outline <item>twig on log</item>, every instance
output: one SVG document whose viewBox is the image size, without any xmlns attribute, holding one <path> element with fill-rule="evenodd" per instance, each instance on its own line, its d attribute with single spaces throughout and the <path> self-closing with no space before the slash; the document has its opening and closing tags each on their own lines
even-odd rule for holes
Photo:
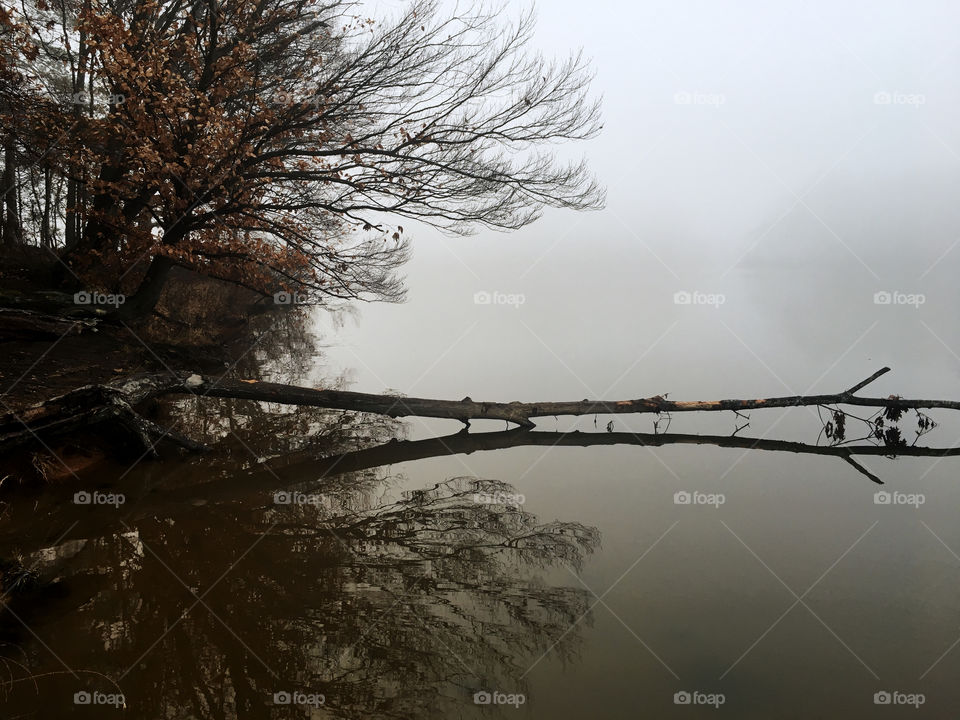
<svg viewBox="0 0 960 720">
<path fill-rule="evenodd" d="M 876 484 L 885 484 L 878 477 L 867 470 L 860 464 L 853 459 L 849 453 L 843 456 L 844 460 L 852 466 L 859 472 L 863 474 Z"/>
<path fill-rule="evenodd" d="M 850 388 L 843 393 L 840 395 L 844 397 L 849 397 L 884 374 L 890 371 L 890 367 L 883 367 L 866 379 Z"/>
</svg>

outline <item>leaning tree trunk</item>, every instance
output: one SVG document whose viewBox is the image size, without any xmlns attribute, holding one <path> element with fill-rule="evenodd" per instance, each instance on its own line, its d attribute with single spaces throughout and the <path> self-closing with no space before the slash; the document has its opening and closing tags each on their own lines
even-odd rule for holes
<svg viewBox="0 0 960 720">
<path fill-rule="evenodd" d="M 158 255 L 153 258 L 148 269 L 135 294 L 127 298 L 123 305 L 118 308 L 118 315 L 123 319 L 135 319 L 143 317 L 152 312 L 156 306 L 162 294 L 170 273 L 175 264 L 170 258 Z"/>
</svg>

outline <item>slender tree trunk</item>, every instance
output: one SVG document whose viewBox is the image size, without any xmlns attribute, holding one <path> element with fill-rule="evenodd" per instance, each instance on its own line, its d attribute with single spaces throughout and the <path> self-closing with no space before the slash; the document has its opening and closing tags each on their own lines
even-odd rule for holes
<svg viewBox="0 0 960 720">
<path fill-rule="evenodd" d="M 64 257 L 68 256 L 74 252 L 81 240 L 81 220 L 82 214 L 80 210 L 82 201 L 80 181 L 75 177 L 68 177 L 67 185 L 64 238 L 65 236 Z M 78 99 L 78 95 L 84 91 L 86 83 L 86 66 L 88 55 L 88 49 L 85 30 L 79 33 L 78 50 L 78 60 L 73 78 L 72 87 L 73 116 L 78 120 L 83 112 L 83 108 Z M 55 271 L 59 284 L 66 280 L 66 267 L 59 263 Z M 90 0 L 84 0 L 83 11 L 87 13 L 90 9 Z M 81 172 L 81 168 L 73 168 L 71 176 Z"/>
<path fill-rule="evenodd" d="M 16 151 L 15 140 L 12 134 L 7 134 L 4 140 L 4 166 L 2 186 L 3 202 L 5 209 L 2 233 L 3 245 L 10 246 L 21 244 L 22 236 L 18 207 L 18 193 L 16 183 L 17 178 Z"/>
<path fill-rule="evenodd" d="M 51 209 L 53 192 L 52 189 L 52 170 L 49 165 L 44 165 L 44 201 L 42 213 L 40 233 L 42 247 L 53 248 L 53 242 L 50 219 L 51 219 Z"/>
<path fill-rule="evenodd" d="M 66 248 L 71 248 L 75 246 L 77 242 L 77 231 L 78 217 L 76 205 L 77 205 L 77 181 L 73 178 L 69 178 L 67 182 L 66 203 L 64 234 Z"/>
</svg>

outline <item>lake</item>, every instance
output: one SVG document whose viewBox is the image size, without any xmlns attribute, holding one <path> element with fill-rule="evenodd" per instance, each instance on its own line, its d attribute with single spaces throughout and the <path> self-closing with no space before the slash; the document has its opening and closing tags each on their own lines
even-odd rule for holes
<svg viewBox="0 0 960 720">
<path fill-rule="evenodd" d="M 875 718 L 882 714 L 942 718 L 956 714 L 960 665 L 960 458 L 933 453 L 898 456 L 876 436 L 940 450 L 960 447 L 960 423 L 950 410 L 909 411 L 878 426 L 875 408 L 848 406 L 843 439 L 875 451 L 847 458 L 837 446 L 840 417 L 823 407 L 538 418 L 532 432 L 497 422 L 403 418 L 203 397 L 179 397 L 142 409 L 153 421 L 213 447 L 214 453 L 121 454 L 33 488 L 0 477 L 0 582 L 11 591 L 0 624 L 0 715 L 4 718 L 282 719 L 599 718 Z M 328 187 L 357 186 L 333 212 L 411 240 L 407 303 L 347 305 L 255 316 L 248 348 L 222 377 L 426 398 L 499 402 L 746 399 L 842 392 L 889 366 L 862 394 L 960 400 L 960 206 L 956 10 L 949 2 L 767 4 L 559 2 L 541 6 L 532 46 L 560 59 L 582 46 L 603 100 L 603 129 L 589 142 L 531 147 L 576 163 L 582 155 L 608 193 L 601 212 L 555 211 L 508 235 L 478 224 L 474 237 L 452 237 L 417 222 L 432 206 L 415 203 L 403 218 L 364 210 L 406 205 L 406 191 L 367 190 L 357 178 L 391 176 L 394 166 L 382 149 L 346 164 L 316 186 L 266 192 L 258 168 L 245 191 L 268 204 L 223 219 L 231 238 L 209 255 L 201 243 L 170 250 L 201 265 L 232 252 L 240 230 L 293 227 L 313 259 L 326 257 Z M 497 216 L 489 200 L 537 193 L 538 177 L 488 196 L 465 151 L 453 189 L 426 161 L 410 184 Z M 232 164 L 232 124 L 211 134 L 209 163 L 163 163 L 164 172 Z M 58 375 L 40 342 L 37 354 L 2 369 L 25 385 Z M 139 163 L 157 152 L 137 149 L 114 192 L 90 195 L 100 204 L 137 196 Z M 164 354 L 127 336 L 130 364 L 74 363 L 118 376 Z M 406 96 L 405 80 L 351 98 L 343 129 L 363 124 L 359 103 Z M 167 222 L 162 231 L 193 225 L 146 203 L 112 215 Z M 51 151 L 59 144 L 22 142 L 24 177 Z M 427 160 L 434 142 L 419 108 L 406 117 Z M 143 147 L 193 148 L 194 135 L 155 138 L 144 129 Z M 243 278 L 258 261 L 276 269 L 254 249 L 223 277 Z M 158 90 L 152 104 L 127 103 L 150 120 L 174 98 Z M 475 140 L 518 158 L 531 149 L 493 142 L 500 129 Z M 377 0 L 363 9 L 381 19 L 409 4 Z M 473 117 L 467 101 L 444 112 L 441 126 Z M 411 137 L 384 105 L 384 135 Z M 82 458 L 98 428 L 66 449 Z M 270 206 L 278 197 L 291 203 L 278 224 Z M 521 3 L 507 3 L 497 21 L 521 14 Z M 460 60 L 450 60 L 451 88 L 460 82 Z M 186 326 L 181 339 L 189 346 L 203 331 Z M 490 93 L 510 97 L 509 74 Z M 47 64 L 41 53 L 40 78 L 46 108 Z M 218 178 L 204 198 L 219 198 L 226 185 Z M 533 86 L 548 79 L 531 59 Z M 348 132 L 341 153 L 358 147 Z M 239 81 L 238 98 L 255 92 Z"/>
<path fill-rule="evenodd" d="M 955 458 L 865 456 L 859 461 L 886 484 L 881 488 L 840 458 L 707 445 L 594 444 L 658 432 L 780 439 L 827 445 L 816 408 L 692 414 L 539 418 L 539 444 L 493 421 L 475 421 L 466 435 L 460 422 L 382 417 L 192 398 L 158 407 L 157 417 L 196 438 L 220 443 L 218 456 L 117 462 L 6 507 L 2 557 L 19 557 L 55 586 L 3 626 L 11 678 L 48 673 L 41 698 L 22 679 L 8 686 L 8 706 L 17 712 L 102 717 L 123 701 L 131 717 L 624 717 L 714 715 L 729 717 L 873 717 L 884 700 L 941 717 L 956 703 L 951 678 L 958 668 L 960 541 Z M 956 340 L 947 265 L 917 284 L 805 267 L 737 267 L 721 279 L 683 282 L 656 263 L 639 258 L 617 265 L 612 245 L 584 266 L 574 292 L 552 266 L 569 261 L 547 235 L 538 242 L 543 256 L 524 279 L 522 263 L 494 272 L 463 248 L 457 263 L 442 239 L 427 236 L 410 272 L 421 276 L 407 305 L 365 307 L 353 320 L 318 314 L 255 347 L 232 372 L 237 376 L 453 399 L 525 400 L 622 399 L 668 394 L 670 399 L 746 398 L 843 391 L 887 364 L 894 369 L 869 387 L 875 396 L 957 397 L 957 359 L 943 348 Z M 941 423 L 918 444 L 953 447 L 958 425 L 942 410 L 929 413 Z M 875 302 L 874 292 L 925 289 L 924 303 Z M 915 415 L 900 421 L 907 441 L 914 441 Z"/>
</svg>

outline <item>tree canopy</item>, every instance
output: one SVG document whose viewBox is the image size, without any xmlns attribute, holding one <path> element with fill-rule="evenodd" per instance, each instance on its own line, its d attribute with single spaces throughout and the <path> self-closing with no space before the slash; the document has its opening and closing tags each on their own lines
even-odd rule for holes
<svg viewBox="0 0 960 720">
<path fill-rule="evenodd" d="M 404 292 L 397 273 L 409 250 L 402 219 L 412 219 L 461 235 L 483 227 L 510 231 L 534 221 L 545 207 L 598 209 L 604 194 L 583 162 L 560 162 L 552 151 L 554 142 L 591 138 L 600 128 L 598 101 L 590 96 L 591 71 L 580 54 L 552 62 L 530 49 L 535 17 L 529 11 L 513 22 L 502 19 L 502 8 L 478 5 L 451 11 L 433 0 L 415 0 L 393 18 L 365 18 L 362 5 L 338 0 L 35 0 L 0 13 L 0 127 L 4 140 L 5 242 L 27 241 L 56 250 L 73 282 L 119 289 L 134 283 L 131 313 L 152 309 L 170 267 L 180 265 L 269 294 L 284 289 L 311 303 L 331 297 L 399 300 Z"/>
</svg>

